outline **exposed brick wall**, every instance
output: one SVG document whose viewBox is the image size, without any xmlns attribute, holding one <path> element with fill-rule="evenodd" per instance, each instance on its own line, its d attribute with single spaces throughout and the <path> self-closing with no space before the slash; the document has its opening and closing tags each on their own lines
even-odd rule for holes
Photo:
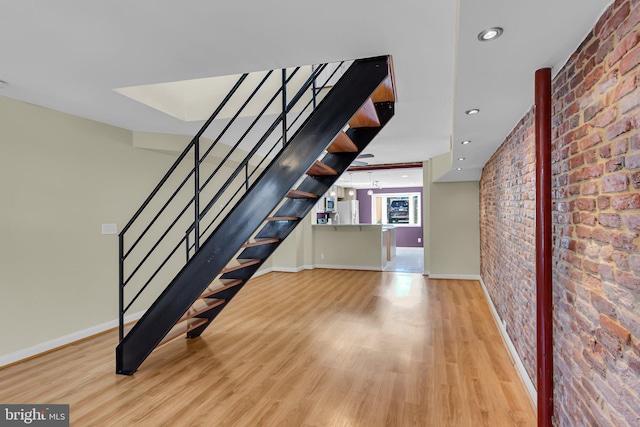
<svg viewBox="0 0 640 427">
<path fill-rule="evenodd" d="M 535 319 L 535 138 L 533 131 L 534 115 L 529 111 L 485 166 L 480 184 L 480 215 L 481 275 L 500 316 L 505 322 L 511 338 L 530 376 L 535 382 L 536 364 Z M 520 333 L 520 331 L 532 331 L 535 333 Z"/>
<path fill-rule="evenodd" d="M 553 155 L 554 286 L 555 424 L 562 426 L 640 426 L 640 87 L 640 0 L 618 0 L 608 9 L 553 81 Z M 523 196 L 533 190 L 528 160 L 534 143 L 532 117 L 530 112 L 518 125 L 485 167 L 481 182 L 481 274 L 531 377 L 535 380 L 535 323 L 533 283 L 534 227 L 530 222 L 533 208 Z M 524 160 L 523 169 L 511 166 Z"/>
</svg>

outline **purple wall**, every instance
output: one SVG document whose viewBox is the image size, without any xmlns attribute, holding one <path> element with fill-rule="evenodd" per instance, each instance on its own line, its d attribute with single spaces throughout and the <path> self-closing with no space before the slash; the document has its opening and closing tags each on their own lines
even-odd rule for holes
<svg viewBox="0 0 640 427">
<path fill-rule="evenodd" d="M 418 227 L 396 226 L 396 246 L 401 247 L 423 247 L 423 226 Z M 370 224 L 372 220 L 371 215 L 371 210 L 372 198 L 367 193 L 368 190 L 357 190 L 357 198 L 359 202 L 359 223 Z M 422 187 L 405 187 L 403 188 L 373 189 L 373 193 L 384 194 L 416 192 L 420 193 L 421 197 L 422 205 L 421 209 L 424 209 L 424 203 L 422 200 Z M 420 237 L 420 242 L 417 241 Z"/>
</svg>

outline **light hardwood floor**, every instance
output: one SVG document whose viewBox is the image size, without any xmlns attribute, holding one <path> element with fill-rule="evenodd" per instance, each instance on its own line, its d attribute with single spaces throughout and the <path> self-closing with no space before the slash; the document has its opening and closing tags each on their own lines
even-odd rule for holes
<svg viewBox="0 0 640 427">
<path fill-rule="evenodd" d="M 114 374 L 116 332 L 110 332 L 0 371 L 0 403 L 70 403 L 71 426 L 498 426 L 535 426 L 535 413 L 502 342 L 479 284 L 473 281 L 431 280 L 418 274 L 328 270 L 315 270 L 298 273 L 271 273 L 251 280 L 200 339 L 179 339 L 155 351 L 133 376 L 127 377 Z"/>
</svg>

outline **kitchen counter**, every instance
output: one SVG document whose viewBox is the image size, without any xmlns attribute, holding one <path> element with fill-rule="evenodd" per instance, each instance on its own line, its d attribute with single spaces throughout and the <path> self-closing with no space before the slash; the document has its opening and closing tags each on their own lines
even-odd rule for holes
<svg viewBox="0 0 640 427">
<path fill-rule="evenodd" d="M 314 263 L 316 267 L 382 271 L 387 262 L 395 256 L 395 227 L 376 224 L 318 224 L 313 226 L 314 244 Z"/>
</svg>

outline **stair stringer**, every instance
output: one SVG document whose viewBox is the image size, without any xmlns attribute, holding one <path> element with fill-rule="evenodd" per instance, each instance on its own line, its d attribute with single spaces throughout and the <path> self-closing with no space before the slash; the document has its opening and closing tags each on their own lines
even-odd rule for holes
<svg viewBox="0 0 640 427">
<path fill-rule="evenodd" d="M 116 348 L 116 373 L 131 375 L 162 340 L 190 306 L 194 303 L 211 282 L 233 258 L 237 252 L 285 197 L 299 179 L 312 165 L 336 136 L 389 74 L 389 56 L 354 61 L 352 65 L 291 138 L 288 145 L 280 152 L 196 253 L 171 282 Z"/>
<path fill-rule="evenodd" d="M 386 102 L 375 105 L 381 122 L 380 128 L 371 128 L 349 129 L 347 134 L 359 148 L 359 152 L 353 153 L 328 154 L 322 159 L 322 163 L 329 162 L 338 170 L 338 175 L 329 177 L 307 177 L 298 188 L 304 191 L 313 192 L 322 195 L 336 182 L 341 174 L 345 172 L 358 155 L 375 137 L 381 129 L 391 118 L 394 114 L 394 103 Z M 204 317 L 208 319 L 207 323 L 187 333 L 187 338 L 194 338 L 198 336 L 206 329 L 259 268 L 297 226 L 302 220 L 297 220 L 278 226 L 271 223 L 261 229 L 255 238 L 267 238 L 278 237 L 279 241 L 260 249 L 250 248 L 243 250 L 236 259 L 254 259 L 259 253 L 261 262 L 251 267 L 252 271 L 247 272 L 242 276 L 243 283 L 221 292 L 212 297 L 224 299 L 226 302 Z M 314 208 L 316 201 L 312 200 L 289 199 L 276 211 L 275 216 L 296 216 L 302 219 Z M 236 271 L 223 278 L 236 278 L 235 274 L 240 274 Z M 317 192 L 322 189 L 322 193 Z"/>
</svg>

